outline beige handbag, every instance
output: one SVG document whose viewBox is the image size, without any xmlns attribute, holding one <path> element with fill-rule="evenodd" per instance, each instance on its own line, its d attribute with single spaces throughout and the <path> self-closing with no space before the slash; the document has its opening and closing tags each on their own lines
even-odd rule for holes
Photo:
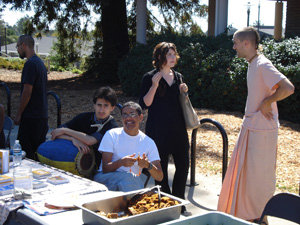
<svg viewBox="0 0 300 225">
<path fill-rule="evenodd" d="M 180 93 L 179 98 L 180 103 L 182 108 L 184 118 L 187 130 L 188 129 L 193 129 L 199 126 L 200 124 L 198 117 L 192 105 L 188 96 L 188 93 Z M 182 80 L 181 76 L 180 78 L 180 82 L 183 83 Z"/>
</svg>

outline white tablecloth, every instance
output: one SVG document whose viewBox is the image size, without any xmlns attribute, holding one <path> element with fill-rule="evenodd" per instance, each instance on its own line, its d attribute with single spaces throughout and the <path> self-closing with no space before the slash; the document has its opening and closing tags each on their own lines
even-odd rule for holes
<svg viewBox="0 0 300 225">
<path fill-rule="evenodd" d="M 105 186 L 101 184 L 73 174 L 68 172 L 51 167 L 29 159 L 24 159 L 22 162 L 21 167 L 30 167 L 34 170 L 42 169 L 51 172 L 51 176 L 55 176 L 60 175 L 67 178 L 71 182 L 64 184 L 58 185 L 54 185 L 47 182 L 48 186 L 43 188 L 33 190 L 32 201 L 39 201 L 46 202 L 50 200 L 60 199 L 60 200 L 65 202 L 69 199 L 69 203 L 76 202 L 79 198 L 88 194 L 106 191 L 108 190 Z M 18 201 L 14 200 L 13 195 L 9 194 L 10 195 L 0 196 L 0 224 L 2 225 L 6 220 L 9 213 L 19 208 L 24 206 L 23 201 Z M 13 168 L 11 167 L 9 172 L 6 175 L 13 177 Z M 42 180 L 46 182 L 46 178 Z"/>
</svg>

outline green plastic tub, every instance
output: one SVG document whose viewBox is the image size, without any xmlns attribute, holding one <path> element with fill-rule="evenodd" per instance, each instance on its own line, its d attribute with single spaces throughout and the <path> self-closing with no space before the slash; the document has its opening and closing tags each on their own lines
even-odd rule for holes
<svg viewBox="0 0 300 225">
<path fill-rule="evenodd" d="M 187 217 L 182 217 L 179 219 L 175 220 L 165 223 L 163 223 L 163 225 L 167 225 L 171 224 L 174 225 L 243 225 L 248 224 L 246 225 L 253 224 L 251 225 L 255 224 L 232 216 L 228 214 L 220 212 L 209 212 L 209 213 L 198 215 L 191 216 Z"/>
</svg>

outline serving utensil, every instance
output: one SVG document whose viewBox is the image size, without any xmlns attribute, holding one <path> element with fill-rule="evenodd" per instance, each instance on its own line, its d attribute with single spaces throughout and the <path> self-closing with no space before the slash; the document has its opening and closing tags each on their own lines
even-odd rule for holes
<svg viewBox="0 0 300 225">
<path fill-rule="evenodd" d="M 142 199 L 143 195 L 151 196 L 152 195 L 156 193 L 158 194 L 159 205 L 160 207 L 161 198 L 161 194 L 160 190 L 161 186 L 159 185 L 157 185 L 151 188 L 148 188 L 132 196 L 130 200 L 129 201 L 129 205 L 131 205 Z M 158 191 L 155 191 L 156 190 Z"/>
</svg>

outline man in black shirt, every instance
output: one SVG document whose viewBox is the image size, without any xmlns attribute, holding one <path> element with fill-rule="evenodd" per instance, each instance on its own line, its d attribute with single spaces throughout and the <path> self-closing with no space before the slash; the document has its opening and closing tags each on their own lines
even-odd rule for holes
<svg viewBox="0 0 300 225">
<path fill-rule="evenodd" d="M 20 103 L 14 121 L 16 125 L 19 125 L 18 135 L 17 139 L 19 140 L 23 150 L 26 152 L 26 157 L 33 159 L 36 159 L 35 154 L 39 145 L 44 142 L 48 131 L 48 113 L 47 90 L 46 88 L 47 84 L 47 70 L 42 60 L 35 54 L 34 47 L 34 39 L 29 35 L 21 35 L 18 40 L 16 47 L 19 54 L 20 58 L 27 58 L 27 60 L 23 67 L 21 81 L 21 92 Z"/>
</svg>

